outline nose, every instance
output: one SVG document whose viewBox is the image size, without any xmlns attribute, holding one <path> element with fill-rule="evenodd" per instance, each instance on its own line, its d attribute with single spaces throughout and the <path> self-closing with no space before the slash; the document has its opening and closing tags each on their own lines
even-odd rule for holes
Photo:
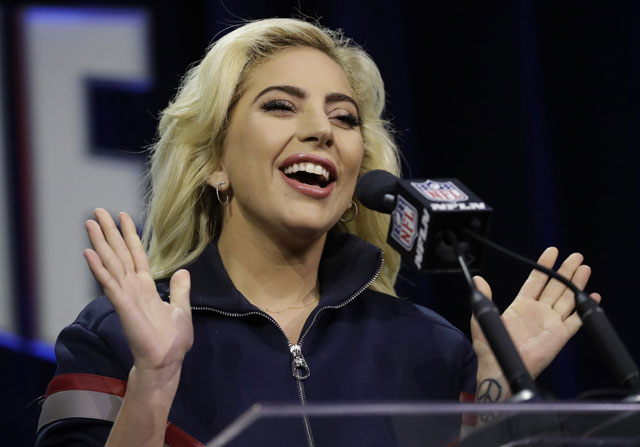
<svg viewBox="0 0 640 447">
<path fill-rule="evenodd" d="M 330 121 L 323 110 L 308 109 L 304 111 L 300 116 L 297 131 L 297 137 L 299 141 L 311 143 L 319 148 L 330 148 L 334 143 L 333 129 Z"/>
</svg>

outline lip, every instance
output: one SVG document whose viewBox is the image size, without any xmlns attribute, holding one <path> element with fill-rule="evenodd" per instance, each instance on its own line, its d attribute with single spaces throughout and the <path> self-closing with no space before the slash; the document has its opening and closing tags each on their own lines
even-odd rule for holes
<svg viewBox="0 0 640 447">
<path fill-rule="evenodd" d="M 315 198 L 324 198 L 330 195 L 334 188 L 337 177 L 337 170 L 334 164 L 326 158 L 309 153 L 297 153 L 288 157 L 282 162 L 278 168 L 281 176 L 288 185 L 298 192 L 304 195 Z M 302 162 L 310 162 L 324 167 L 329 173 L 330 183 L 323 188 L 319 186 L 311 185 L 299 182 L 297 180 L 287 177 L 284 173 L 284 169 L 296 163 Z"/>
<path fill-rule="evenodd" d="M 299 182 L 298 181 L 288 177 L 281 171 L 279 171 L 281 176 L 288 185 L 298 192 L 304 195 L 315 198 L 324 198 L 330 195 L 335 186 L 335 182 L 332 182 L 323 188 L 319 186 L 311 185 Z"/>
</svg>

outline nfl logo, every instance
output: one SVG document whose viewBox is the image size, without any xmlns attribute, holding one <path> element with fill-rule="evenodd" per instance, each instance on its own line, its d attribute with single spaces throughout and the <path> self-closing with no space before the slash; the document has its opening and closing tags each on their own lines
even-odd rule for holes
<svg viewBox="0 0 640 447">
<path fill-rule="evenodd" d="M 427 179 L 427 180 L 421 183 L 411 182 L 412 186 L 426 198 L 430 201 L 439 202 L 456 202 L 468 200 L 468 196 L 451 181 L 439 182 Z"/>
<path fill-rule="evenodd" d="M 418 214 L 416 208 L 406 201 L 402 196 L 398 195 L 396 206 L 392 214 L 392 229 L 390 234 L 392 238 L 406 250 L 410 251 L 412 248 L 417 235 Z"/>
</svg>

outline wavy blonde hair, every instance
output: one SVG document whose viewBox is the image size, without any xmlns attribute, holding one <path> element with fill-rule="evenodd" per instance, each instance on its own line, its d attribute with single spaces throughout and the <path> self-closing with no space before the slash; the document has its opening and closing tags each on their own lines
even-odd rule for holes
<svg viewBox="0 0 640 447">
<path fill-rule="evenodd" d="M 248 73 L 266 59 L 285 48 L 303 46 L 318 49 L 333 59 L 343 70 L 352 89 L 358 106 L 365 149 L 359 175 L 374 169 L 383 169 L 400 175 L 399 155 L 388 122 L 382 118 L 385 102 L 384 86 L 378 68 L 368 54 L 340 32 L 326 29 L 298 19 L 268 19 L 248 23 L 225 35 L 210 46 L 201 62 L 188 71 L 175 97 L 161 115 L 158 139 L 151 149 L 149 207 L 143 236 L 154 278 L 165 278 L 181 267 L 193 261 L 220 232 L 222 212 L 214 191 L 206 182 L 208 176 L 219 166 L 231 109 L 245 91 Z M 359 206 L 359 213 L 352 222 L 336 224 L 343 230 L 354 234 L 383 249 L 386 262 L 380 275 L 371 288 L 395 295 L 394 286 L 400 264 L 400 256 L 385 243 L 389 216 Z"/>
</svg>

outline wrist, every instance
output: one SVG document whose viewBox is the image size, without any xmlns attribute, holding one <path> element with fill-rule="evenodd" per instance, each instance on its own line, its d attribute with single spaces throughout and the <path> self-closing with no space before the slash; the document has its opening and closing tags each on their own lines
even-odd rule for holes
<svg viewBox="0 0 640 447">
<path fill-rule="evenodd" d="M 159 447 L 164 445 L 164 436 L 169 414 L 178 386 L 180 375 L 180 368 L 173 370 L 169 375 L 167 371 L 146 370 L 135 366 L 130 371 L 124 400 L 108 439 L 106 445 L 110 447 L 115 447 L 135 445 L 142 447 Z"/>
<path fill-rule="evenodd" d="M 139 368 L 134 365 L 129 374 L 125 399 L 134 399 L 139 402 L 145 402 L 153 408 L 165 409 L 167 414 L 173 402 L 180 378 L 181 368 L 178 368 L 171 371 L 161 370 L 161 371 Z"/>
<path fill-rule="evenodd" d="M 478 356 L 478 366 L 476 376 L 479 384 L 483 380 L 487 378 L 504 378 L 503 371 L 492 352 L 491 355 Z"/>
</svg>

